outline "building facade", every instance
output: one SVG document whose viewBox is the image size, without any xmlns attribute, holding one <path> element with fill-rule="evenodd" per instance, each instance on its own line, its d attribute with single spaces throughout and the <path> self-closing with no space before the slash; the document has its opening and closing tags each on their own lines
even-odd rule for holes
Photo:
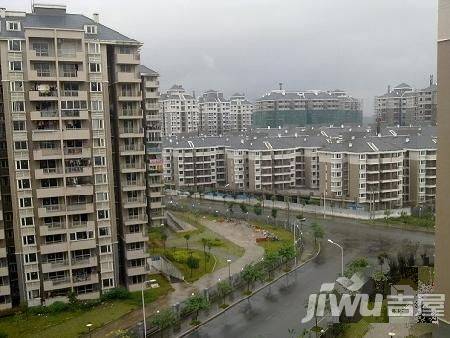
<svg viewBox="0 0 450 338">
<path fill-rule="evenodd" d="M 403 83 L 398 85 L 391 90 L 390 85 L 386 94 L 375 97 L 375 113 L 379 122 L 388 125 L 409 125 L 432 124 L 436 124 L 437 108 L 437 86 L 433 80 L 433 76 L 430 76 L 430 82 L 428 87 L 415 90 L 407 84 Z"/>
<path fill-rule="evenodd" d="M 199 131 L 199 125 L 200 121 L 198 101 L 194 96 L 187 93 L 181 85 L 174 85 L 165 93 L 160 95 L 160 109 L 163 119 L 163 136 L 169 136 L 181 133 L 194 133 Z"/>
<path fill-rule="evenodd" d="M 253 106 L 251 102 L 247 100 L 244 94 L 235 93 L 234 95 L 230 97 L 230 109 L 229 130 L 236 131 L 246 131 L 251 129 L 252 119 L 252 114 Z"/>
<path fill-rule="evenodd" d="M 289 127 L 313 125 L 348 124 L 362 124 L 362 105 L 361 101 L 350 96 L 342 90 L 328 91 L 288 91 L 280 89 L 281 90 L 273 90 L 255 101 L 252 117 L 252 124 L 254 128 L 279 127 Z"/>
<path fill-rule="evenodd" d="M 203 134 L 210 135 L 220 135 L 230 130 L 230 125 L 229 123 L 231 111 L 231 104 L 229 100 L 224 97 L 223 93 L 213 90 L 208 90 L 198 99 L 200 122 L 200 130 Z"/>
<path fill-rule="evenodd" d="M 57 300 L 66 300 L 69 293 L 74 292 L 79 299 L 96 298 L 102 293 L 122 283 L 132 290 L 138 290 L 147 274 L 147 210 L 144 135 L 139 48 L 141 44 L 101 24 L 97 14 L 91 19 L 82 15 L 66 13 L 65 5 L 34 5 L 32 13 L 0 11 L 0 66 L 2 81 L 2 119 L 4 133 L 0 133 L 0 180 L 12 303 L 26 302 L 31 306 L 51 303 Z M 0 257 L 5 241 L 0 238 Z M 6 272 L 0 258 L 0 273 Z M 0 286 L 0 297 L 3 297 L 4 286 Z"/>
</svg>

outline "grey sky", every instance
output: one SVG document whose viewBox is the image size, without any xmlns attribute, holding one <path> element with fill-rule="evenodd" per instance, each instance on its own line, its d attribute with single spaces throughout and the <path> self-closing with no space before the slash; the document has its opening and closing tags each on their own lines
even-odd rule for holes
<svg viewBox="0 0 450 338">
<path fill-rule="evenodd" d="M 401 82 L 406 82 L 415 87 L 425 87 L 428 83 L 428 75 L 436 72 L 437 0 L 212 0 L 77 0 L 67 2 L 69 12 L 82 13 L 90 17 L 93 12 L 99 12 L 102 23 L 144 43 L 142 59 L 146 65 L 160 72 L 162 91 L 175 83 L 183 84 L 187 90 L 195 90 L 198 94 L 210 88 L 223 90 L 227 96 L 237 91 L 245 92 L 251 100 L 276 87 L 278 82 L 283 82 L 286 89 L 346 89 L 353 95 L 364 99 L 366 113 L 372 113 L 373 95 L 384 93 L 388 84 L 395 85 Z M 30 0 L 5 0 L 0 4 L 10 10 L 30 10 Z"/>
</svg>

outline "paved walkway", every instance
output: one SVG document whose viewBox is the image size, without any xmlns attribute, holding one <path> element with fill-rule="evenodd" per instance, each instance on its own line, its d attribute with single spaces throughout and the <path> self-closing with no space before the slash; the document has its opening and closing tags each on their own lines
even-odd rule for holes
<svg viewBox="0 0 450 338">
<path fill-rule="evenodd" d="M 244 222 L 242 221 L 219 222 L 202 219 L 202 224 L 222 236 L 245 249 L 245 254 L 230 264 L 230 269 L 232 274 L 239 272 L 246 265 L 252 262 L 260 260 L 264 254 L 264 249 L 256 244 L 256 239 L 259 234 Z M 178 283 L 172 284 L 174 291 L 152 303 L 146 306 L 146 312 L 147 316 L 151 316 L 159 309 L 168 307 L 189 297 L 193 292 L 195 293 L 213 285 L 220 279 L 224 279 L 228 278 L 228 267 L 225 267 L 212 273 L 205 275 L 198 280 L 191 284 L 183 283 Z M 136 324 L 137 322 L 142 321 L 142 309 L 136 309 L 128 314 L 92 332 L 92 337 L 101 337 L 114 336 L 114 332 L 120 329 L 126 329 Z"/>
</svg>

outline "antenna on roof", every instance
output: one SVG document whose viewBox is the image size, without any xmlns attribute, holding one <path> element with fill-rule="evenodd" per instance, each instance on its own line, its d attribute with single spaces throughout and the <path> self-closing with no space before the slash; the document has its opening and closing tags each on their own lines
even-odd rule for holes
<svg viewBox="0 0 450 338">
<path fill-rule="evenodd" d="M 279 84 L 279 90 L 282 90 L 283 84 L 281 81 Z"/>
</svg>

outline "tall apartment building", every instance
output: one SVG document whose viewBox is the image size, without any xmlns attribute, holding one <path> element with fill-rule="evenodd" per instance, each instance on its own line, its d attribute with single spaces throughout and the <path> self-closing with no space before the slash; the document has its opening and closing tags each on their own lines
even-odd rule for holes
<svg viewBox="0 0 450 338">
<path fill-rule="evenodd" d="M 181 133 L 187 133 L 198 132 L 200 122 L 198 101 L 194 96 L 187 93 L 181 85 L 174 85 L 165 93 L 160 95 L 160 109 L 163 119 L 163 133 L 165 136 L 169 136 Z"/>
<path fill-rule="evenodd" d="M 236 131 L 246 131 L 251 129 L 252 117 L 252 113 L 253 107 L 252 103 L 247 100 L 244 94 L 236 93 L 230 97 L 230 111 L 229 126 L 229 130 Z"/>
<path fill-rule="evenodd" d="M 57 300 L 67 300 L 67 295 L 72 291 L 81 299 L 98 297 L 100 293 L 118 285 L 121 280 L 131 290 L 137 290 L 146 276 L 147 234 L 146 172 L 139 49 L 141 44 L 99 23 L 98 14 L 92 20 L 82 15 L 66 13 L 65 5 L 34 5 L 31 13 L 0 11 L 1 28 L 0 39 L 0 68 L 2 80 L 2 110 L 5 134 L 1 134 L 0 175 L 10 279 L 13 303 L 26 302 L 30 305 L 49 304 Z"/>
<path fill-rule="evenodd" d="M 3 217 L 3 213 L 1 199 L 1 193 L 0 196 L 0 311 L 11 307 L 12 305 L 11 298 L 11 294 L 9 274 L 8 267 L 6 241 L 4 224 Z"/>
<path fill-rule="evenodd" d="M 402 83 L 396 86 L 391 90 L 390 85 L 386 94 L 375 97 L 375 111 L 378 121 L 384 124 L 391 125 L 407 125 L 432 124 L 436 124 L 437 100 L 437 86 L 433 80 L 433 76 L 430 76 L 430 82 L 428 87 L 421 89 L 413 90 L 408 84 Z"/>
<path fill-rule="evenodd" d="M 230 130 L 230 125 L 229 125 L 231 105 L 229 100 L 224 97 L 223 93 L 213 90 L 208 90 L 198 99 L 200 119 L 200 131 L 205 134 L 210 135 L 219 135 Z"/>
<path fill-rule="evenodd" d="M 141 88 L 143 97 L 142 106 L 144 114 L 146 156 L 147 176 L 146 180 L 147 186 L 147 213 L 149 217 L 148 224 L 151 226 L 160 226 L 164 224 L 164 207 L 162 202 L 163 196 L 163 186 L 164 188 L 163 176 L 161 150 L 161 140 L 162 118 L 159 109 L 159 74 L 148 67 L 141 65 L 140 69 L 141 79 Z"/>
<path fill-rule="evenodd" d="M 350 96 L 345 92 L 340 90 L 330 91 L 288 91 L 280 89 L 281 90 L 273 90 L 255 101 L 252 117 L 252 124 L 255 128 L 278 127 L 289 127 L 313 125 L 348 124 L 362 124 L 362 102 Z"/>
<path fill-rule="evenodd" d="M 435 253 L 435 288 L 434 292 L 445 295 L 444 316 L 439 319 L 440 323 L 437 337 L 448 337 L 450 334 L 450 307 L 449 303 L 450 295 L 450 279 L 449 258 L 450 228 L 449 224 L 450 214 L 450 209 L 448 205 L 448 197 L 450 194 L 450 181 L 449 177 L 450 167 L 450 139 L 448 136 L 450 133 L 450 97 L 448 94 L 450 87 L 450 0 L 439 0 L 438 15 L 438 49 L 437 72 L 439 81 L 438 94 L 438 103 L 439 113 L 437 121 L 438 123 L 438 133 L 439 139 L 437 177 L 436 216 Z"/>
</svg>

